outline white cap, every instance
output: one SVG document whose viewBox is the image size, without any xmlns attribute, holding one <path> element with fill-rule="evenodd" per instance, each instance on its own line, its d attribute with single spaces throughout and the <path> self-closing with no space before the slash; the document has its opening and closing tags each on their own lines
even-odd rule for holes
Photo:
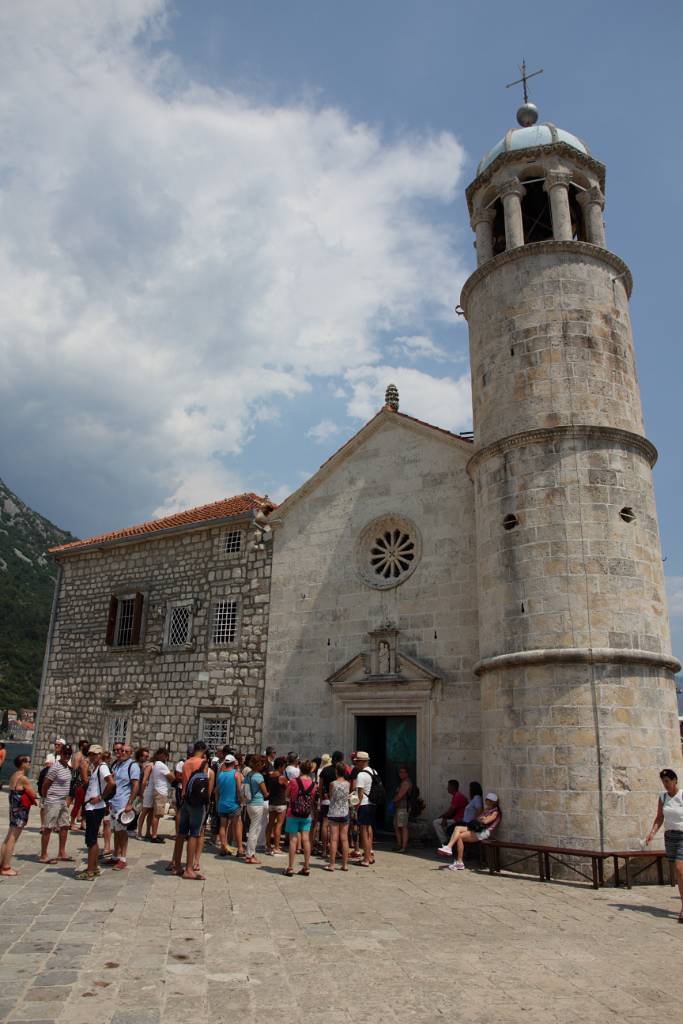
<svg viewBox="0 0 683 1024">
<path fill-rule="evenodd" d="M 228 764 L 237 763 L 237 759 L 232 755 L 230 754 L 225 757 L 223 762 L 224 764 Z"/>
<path fill-rule="evenodd" d="M 490 792 L 486 794 L 486 800 L 496 803 L 498 802 L 498 797 L 496 793 L 494 792 Z"/>
<path fill-rule="evenodd" d="M 55 743 L 58 743 L 64 746 L 66 745 L 66 741 L 65 739 L 60 737 L 55 740 Z"/>
</svg>

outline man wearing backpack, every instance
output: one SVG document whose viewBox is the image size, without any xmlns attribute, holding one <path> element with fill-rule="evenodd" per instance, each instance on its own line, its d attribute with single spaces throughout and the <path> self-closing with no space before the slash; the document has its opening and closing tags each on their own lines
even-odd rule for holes
<svg viewBox="0 0 683 1024">
<path fill-rule="evenodd" d="M 87 757 L 90 764 L 90 774 L 83 805 L 85 818 L 85 841 L 87 849 L 87 867 L 76 874 L 76 880 L 91 881 L 101 873 L 98 864 L 99 849 L 98 844 L 98 833 L 106 812 L 106 804 L 113 791 L 113 782 L 110 770 L 102 758 L 103 748 L 98 745 L 90 745 Z"/>
<path fill-rule="evenodd" d="M 115 859 L 111 867 L 115 870 L 123 870 L 127 867 L 128 825 L 119 820 L 119 814 L 131 811 L 140 786 L 141 771 L 138 763 L 134 760 L 132 747 L 127 744 L 115 744 L 113 749 L 116 759 L 112 765 L 112 773 L 115 790 L 110 802 L 111 825 L 114 836 L 114 849 Z"/>
<path fill-rule="evenodd" d="M 193 745 L 192 756 L 187 758 L 182 769 L 182 792 L 178 828 L 173 857 L 168 869 L 180 874 L 183 844 L 187 841 L 187 852 L 186 865 L 181 877 L 187 880 L 205 880 L 199 869 L 200 844 L 212 790 L 212 774 L 208 770 L 206 742 L 198 741 Z"/>
<path fill-rule="evenodd" d="M 382 802 L 383 788 L 378 775 L 369 765 L 370 758 L 368 753 L 364 751 L 358 751 L 354 759 L 354 763 L 358 771 L 356 786 L 360 800 L 357 813 L 361 836 L 361 845 L 363 852 L 362 860 L 358 861 L 359 866 L 368 867 L 375 863 L 372 847 L 376 817 L 376 808 L 378 803 Z"/>
</svg>

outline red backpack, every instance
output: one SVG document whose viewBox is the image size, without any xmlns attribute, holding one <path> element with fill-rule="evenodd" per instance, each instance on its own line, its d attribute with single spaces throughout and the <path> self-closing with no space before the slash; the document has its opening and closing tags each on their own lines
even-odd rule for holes
<svg viewBox="0 0 683 1024">
<path fill-rule="evenodd" d="M 310 785 L 307 789 L 298 776 L 295 780 L 297 784 L 297 791 L 290 804 L 291 813 L 293 817 L 300 818 L 307 818 L 312 816 L 314 795 L 316 786 L 312 781 Z"/>
</svg>

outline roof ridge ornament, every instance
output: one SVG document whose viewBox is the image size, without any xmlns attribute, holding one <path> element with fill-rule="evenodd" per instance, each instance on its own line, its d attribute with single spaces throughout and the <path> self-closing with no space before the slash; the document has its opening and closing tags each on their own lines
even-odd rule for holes
<svg viewBox="0 0 683 1024">
<path fill-rule="evenodd" d="M 399 412 L 399 393 L 397 387 L 392 382 L 386 387 L 385 398 L 385 405 L 389 407 L 395 412 Z"/>
<path fill-rule="evenodd" d="M 523 84 L 523 105 L 518 108 L 516 116 L 518 124 L 522 127 L 531 127 L 537 122 L 539 114 L 538 109 L 535 104 L 529 101 L 528 94 L 528 80 L 542 73 L 544 69 L 540 69 L 527 75 L 525 59 L 524 58 L 519 68 L 521 75 L 520 79 L 506 85 L 506 89 L 519 84 Z"/>
</svg>

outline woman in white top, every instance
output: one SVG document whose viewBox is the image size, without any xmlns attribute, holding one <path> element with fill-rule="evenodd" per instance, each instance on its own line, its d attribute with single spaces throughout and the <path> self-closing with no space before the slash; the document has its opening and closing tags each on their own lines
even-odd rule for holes
<svg viewBox="0 0 683 1024">
<path fill-rule="evenodd" d="M 668 859 L 674 866 L 679 893 L 681 897 L 681 909 L 677 921 L 683 925 L 683 792 L 678 787 L 678 777 L 672 769 L 664 769 L 659 773 L 665 792 L 661 794 L 658 800 L 657 812 L 651 829 L 645 841 L 649 845 L 662 824 L 664 824 L 665 847 Z"/>
<path fill-rule="evenodd" d="M 337 762 L 335 766 L 335 780 L 329 785 L 329 810 L 328 819 L 330 835 L 329 863 L 324 870 L 335 871 L 336 850 L 340 847 L 342 860 L 341 871 L 348 871 L 349 848 L 348 835 L 350 809 L 349 805 L 350 783 L 346 776 L 346 765 L 342 762 Z"/>
</svg>

